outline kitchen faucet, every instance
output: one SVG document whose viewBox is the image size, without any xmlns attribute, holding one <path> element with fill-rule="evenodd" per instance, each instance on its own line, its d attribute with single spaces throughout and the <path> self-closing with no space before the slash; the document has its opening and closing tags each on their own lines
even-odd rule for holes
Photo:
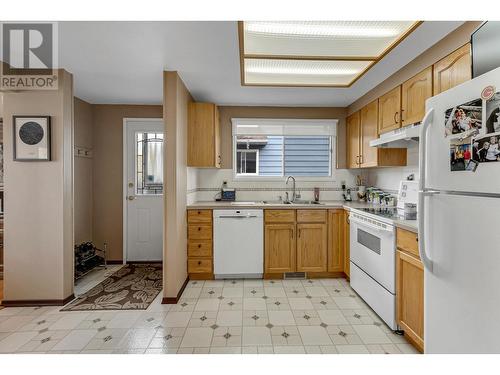
<svg viewBox="0 0 500 375">
<path fill-rule="evenodd" d="M 294 180 L 293 181 L 292 192 L 292 197 L 291 202 L 295 202 L 296 198 L 296 182 L 295 178 L 291 175 L 289 175 L 286 180 L 286 184 L 287 186 L 290 179 Z"/>
</svg>

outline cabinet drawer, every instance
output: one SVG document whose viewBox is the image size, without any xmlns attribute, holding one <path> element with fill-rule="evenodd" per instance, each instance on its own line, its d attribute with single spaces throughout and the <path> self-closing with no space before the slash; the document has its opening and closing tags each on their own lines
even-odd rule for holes
<svg viewBox="0 0 500 375">
<path fill-rule="evenodd" d="M 327 215 L 327 211 L 326 210 L 322 210 L 316 209 L 314 210 L 300 209 L 298 210 L 297 211 L 297 222 L 310 222 L 308 223 L 317 222 L 326 222 Z"/>
<path fill-rule="evenodd" d="M 188 210 L 188 223 L 212 223 L 212 210 Z"/>
<path fill-rule="evenodd" d="M 295 222 L 295 210 L 291 209 L 285 209 L 283 210 L 265 210 L 264 214 L 266 223 L 267 222 L 274 222 L 278 223 L 283 222 Z"/>
<path fill-rule="evenodd" d="M 210 225 L 206 225 L 200 224 L 198 225 L 188 225 L 188 239 L 191 240 L 211 240 L 212 238 L 212 226 Z"/>
<path fill-rule="evenodd" d="M 188 258 L 188 273 L 211 273 L 212 271 L 212 259 L 210 258 Z"/>
<path fill-rule="evenodd" d="M 212 257 L 212 242 L 210 241 L 188 241 L 188 257 Z"/>
<path fill-rule="evenodd" d="M 418 238 L 417 234 L 397 227 L 397 246 L 399 249 L 409 253 L 420 259 L 419 255 L 418 244 Z"/>
</svg>

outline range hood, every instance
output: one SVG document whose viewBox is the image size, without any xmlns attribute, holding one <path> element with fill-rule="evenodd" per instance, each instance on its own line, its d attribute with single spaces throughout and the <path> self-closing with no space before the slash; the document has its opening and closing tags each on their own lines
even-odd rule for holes
<svg viewBox="0 0 500 375">
<path fill-rule="evenodd" d="M 370 147 L 391 148 L 408 148 L 413 142 L 418 141 L 420 129 L 420 123 L 416 124 L 410 125 L 400 129 L 397 129 L 393 131 L 381 134 L 379 138 L 374 140 L 370 141 Z"/>
</svg>

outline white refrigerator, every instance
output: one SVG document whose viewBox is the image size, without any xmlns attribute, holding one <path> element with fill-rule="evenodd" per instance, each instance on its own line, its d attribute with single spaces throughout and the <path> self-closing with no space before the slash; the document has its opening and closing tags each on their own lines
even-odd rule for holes
<svg viewBox="0 0 500 375">
<path fill-rule="evenodd" d="M 427 100 L 426 113 L 420 129 L 419 225 L 419 246 L 420 256 L 424 264 L 424 353 L 500 353 L 500 146 L 500 94 L 493 94 L 500 91 L 500 67 Z M 482 101 L 481 97 L 488 97 L 493 93 L 492 99 Z"/>
</svg>

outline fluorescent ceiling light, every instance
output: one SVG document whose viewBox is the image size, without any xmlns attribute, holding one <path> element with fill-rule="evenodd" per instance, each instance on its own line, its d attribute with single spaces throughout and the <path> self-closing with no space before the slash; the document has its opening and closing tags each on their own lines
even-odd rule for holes
<svg viewBox="0 0 500 375">
<path fill-rule="evenodd" d="M 250 66 L 246 68 L 246 73 L 263 74 L 269 74 L 292 75 L 353 75 L 359 73 L 363 69 L 335 68 L 331 68 L 319 69 L 313 66 L 313 67 L 308 66 L 302 67 L 289 67 L 267 66 Z"/>
<path fill-rule="evenodd" d="M 259 22 L 245 22 L 245 31 L 251 33 L 270 34 L 288 36 L 328 37 L 344 37 L 385 38 L 394 37 L 400 34 L 401 30 L 395 27 L 388 27 L 364 26 L 365 22 L 341 24 L 316 22 Z"/>
<path fill-rule="evenodd" d="M 243 21 L 239 23 L 240 41 L 240 55 L 242 70 L 242 85 L 277 86 L 310 86 L 349 87 L 396 46 L 420 24 L 420 22 L 404 21 Z"/>
<path fill-rule="evenodd" d="M 258 125 L 237 125 L 238 127 L 245 128 L 256 128 L 260 126 Z"/>
</svg>

